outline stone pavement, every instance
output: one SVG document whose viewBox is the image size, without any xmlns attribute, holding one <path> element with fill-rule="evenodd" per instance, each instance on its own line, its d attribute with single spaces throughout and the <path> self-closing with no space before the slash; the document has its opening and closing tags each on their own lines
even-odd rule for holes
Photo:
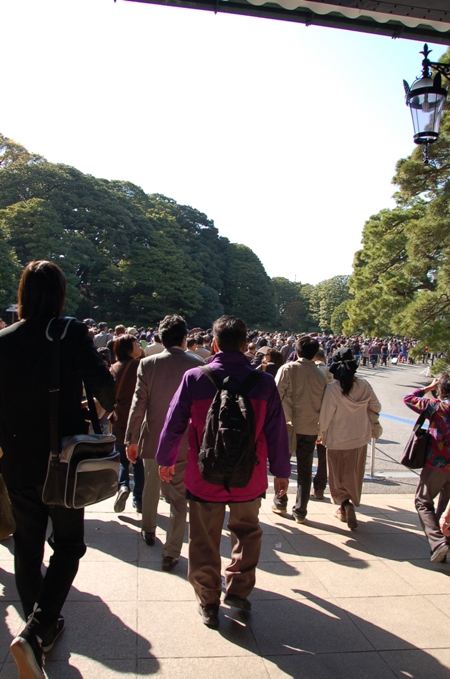
<svg viewBox="0 0 450 679">
<path fill-rule="evenodd" d="M 87 510 L 86 535 L 88 549 L 63 612 L 66 617 L 66 631 L 47 659 L 46 668 L 49 679 L 99 679 L 117 677 L 129 679 L 152 675 L 175 679 L 277 679 L 290 676 L 300 679 L 450 679 L 450 564 L 430 564 L 427 544 L 419 526 L 411 494 L 363 495 L 358 530 L 351 532 L 334 517 L 330 501 L 310 501 L 307 525 L 301 525 L 271 512 L 271 500 L 264 500 L 261 515 L 264 537 L 255 591 L 251 594 L 252 612 L 248 614 L 221 606 L 219 631 L 206 628 L 198 615 L 192 589 L 187 580 L 187 543 L 183 547 L 182 559 L 172 573 L 161 572 L 161 542 L 149 548 L 140 537 L 138 516 L 132 511 L 116 516 L 112 499 Z M 0 679 L 11 679 L 17 676 L 14 662 L 8 652 L 9 643 L 22 626 L 13 576 L 12 539 L 0 543 L 0 601 L 5 620 L 0 627 Z M 158 537 L 163 540 L 169 506 L 161 501 Z M 230 551 L 229 534 L 224 526 L 222 548 L 224 564 Z"/>
</svg>

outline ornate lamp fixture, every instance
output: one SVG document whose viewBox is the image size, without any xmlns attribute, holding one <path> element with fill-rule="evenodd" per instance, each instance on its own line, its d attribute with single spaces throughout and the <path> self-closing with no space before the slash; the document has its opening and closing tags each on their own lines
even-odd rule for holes
<svg viewBox="0 0 450 679">
<path fill-rule="evenodd" d="M 429 61 L 428 56 L 431 51 L 426 43 L 422 52 L 424 56 L 422 63 L 422 76 L 414 82 L 411 88 L 405 80 L 403 81 L 406 97 L 406 104 L 410 107 L 414 129 L 414 143 L 423 145 L 424 163 L 429 165 L 429 145 L 438 139 L 440 123 L 444 105 L 448 92 L 441 84 L 442 74 L 450 83 L 450 64 L 445 64 Z M 433 79 L 432 71 L 437 72 Z"/>
</svg>

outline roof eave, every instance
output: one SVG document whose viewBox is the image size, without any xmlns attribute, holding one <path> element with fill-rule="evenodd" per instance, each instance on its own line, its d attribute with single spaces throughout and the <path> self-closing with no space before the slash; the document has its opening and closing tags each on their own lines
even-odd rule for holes
<svg viewBox="0 0 450 679">
<path fill-rule="evenodd" d="M 306 8 L 287 9 L 277 4 L 268 3 L 261 5 L 255 5 L 237 0 L 127 0 L 151 4 L 189 8 L 224 13 L 235 14 L 302 23 L 307 26 L 321 26 L 387 36 L 393 38 L 399 38 L 446 45 L 450 45 L 450 31 L 438 31 L 425 24 L 412 27 L 404 24 L 399 16 L 382 23 L 367 17 L 349 18 L 337 12 L 325 14 L 318 14 Z"/>
</svg>

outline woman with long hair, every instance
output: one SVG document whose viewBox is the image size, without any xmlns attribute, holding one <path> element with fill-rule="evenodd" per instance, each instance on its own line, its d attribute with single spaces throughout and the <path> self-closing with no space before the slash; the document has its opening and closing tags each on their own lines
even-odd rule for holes
<svg viewBox="0 0 450 679">
<path fill-rule="evenodd" d="M 286 362 L 281 352 L 274 348 L 270 348 L 265 355 L 261 364 L 258 368 L 271 375 L 275 377 L 277 373 L 279 368 Z"/>
<path fill-rule="evenodd" d="M 46 476 L 50 449 L 50 407 L 49 391 L 51 382 L 52 348 L 51 334 L 55 321 L 62 315 L 66 293 L 66 280 L 60 268 L 52 262 L 40 260 L 28 263 L 22 274 L 18 291 L 18 322 L 0 331 L 0 446 L 3 450 L 1 469 L 9 494 L 16 526 L 14 537 L 14 564 L 16 585 L 27 624 L 21 633 L 12 641 L 10 649 L 19 671 L 19 678 L 43 678 L 43 654 L 50 652 L 65 626 L 61 611 L 78 569 L 80 559 L 86 551 L 84 540 L 84 510 L 45 505 L 42 499 L 42 490 Z M 88 426 L 81 406 L 83 382 L 106 410 L 111 412 L 115 403 L 114 380 L 95 349 L 85 324 L 73 319 L 61 336 L 60 353 L 59 433 L 61 437 L 87 433 Z M 52 523 L 52 537 L 49 543 L 53 552 L 46 570 L 42 572 L 44 549 L 49 518 Z"/>
<path fill-rule="evenodd" d="M 372 435 L 372 423 L 382 408 L 371 386 L 366 380 L 356 377 L 357 363 L 350 348 L 344 347 L 334 353 L 332 363 L 329 369 L 335 379 L 326 388 L 320 412 L 320 424 L 319 429 L 323 443 L 327 448 L 330 493 L 333 503 L 338 505 L 335 515 L 352 530 L 356 529 L 357 523 L 355 509 L 360 503 L 367 451 L 367 445 Z"/>
</svg>

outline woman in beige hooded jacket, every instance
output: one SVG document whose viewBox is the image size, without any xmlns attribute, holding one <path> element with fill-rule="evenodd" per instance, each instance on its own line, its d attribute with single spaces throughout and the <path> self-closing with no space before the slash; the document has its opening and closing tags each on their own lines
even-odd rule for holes
<svg viewBox="0 0 450 679">
<path fill-rule="evenodd" d="M 357 365 L 350 348 L 342 348 L 335 352 L 330 370 L 336 380 L 327 386 L 320 411 L 320 434 L 327 449 L 330 493 L 334 504 L 339 504 L 335 515 L 353 531 L 357 526 L 355 509 L 360 503 L 368 443 L 372 435 L 372 423 L 381 409 L 381 405 L 368 381 L 355 377 Z"/>
</svg>

